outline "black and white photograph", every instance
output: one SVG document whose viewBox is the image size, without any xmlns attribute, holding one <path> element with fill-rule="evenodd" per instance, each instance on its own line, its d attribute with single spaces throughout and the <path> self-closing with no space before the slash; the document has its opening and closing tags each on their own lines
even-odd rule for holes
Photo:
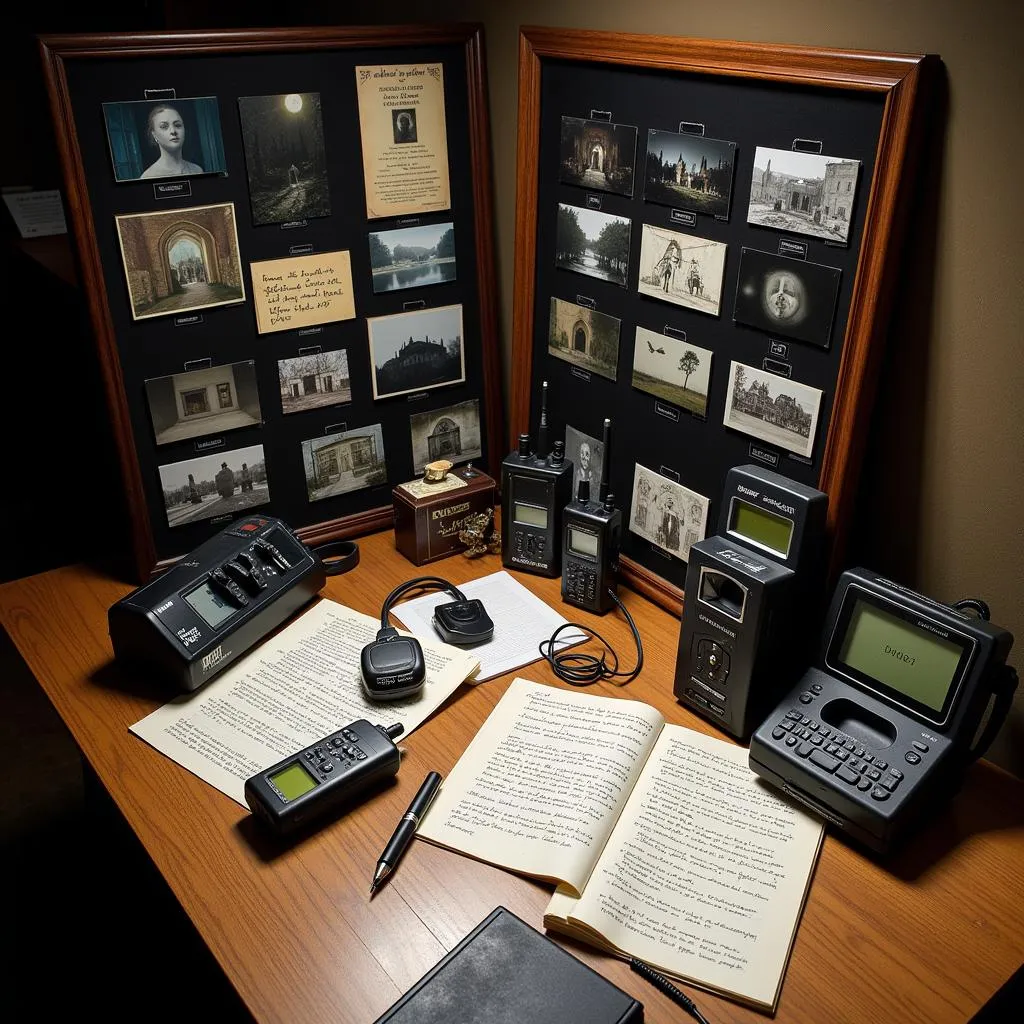
<svg viewBox="0 0 1024 1024">
<path fill-rule="evenodd" d="M 645 201 L 723 219 L 729 217 L 735 164 L 736 146 L 734 142 L 712 139 L 684 133 L 650 129 L 648 133 L 644 190 L 643 197 Z"/>
<path fill-rule="evenodd" d="M 270 495 L 262 444 L 221 452 L 159 467 L 159 471 L 168 525 L 173 527 L 221 516 L 230 516 L 270 502 Z"/>
<path fill-rule="evenodd" d="M 629 530 L 685 562 L 688 561 L 691 546 L 704 538 L 710 500 L 675 481 L 637 463 L 635 469 L 629 520 Z"/>
<path fill-rule="evenodd" d="M 162 101 L 135 100 L 103 103 L 102 107 L 116 182 L 183 177 L 226 173 L 226 164 L 218 101 L 214 95 Z"/>
<path fill-rule="evenodd" d="M 233 202 L 215 205 L 137 214 L 119 215 L 115 219 L 134 321 L 242 302 L 245 296 Z"/>
<path fill-rule="evenodd" d="M 579 485 L 582 480 L 588 484 L 590 497 L 593 501 L 598 499 L 604 460 L 604 444 L 602 440 L 593 437 L 567 424 L 565 434 L 566 458 L 572 461 L 573 471 L 572 499 L 576 500 L 579 494 Z"/>
<path fill-rule="evenodd" d="M 701 417 L 706 417 L 711 364 L 713 353 L 709 350 L 671 336 L 662 334 L 637 326 L 636 331 L 632 378 L 632 386 L 668 403 Z"/>
<path fill-rule="evenodd" d="M 320 94 L 311 92 L 242 97 L 238 100 L 254 227 L 330 216 L 331 210 Z"/>
<path fill-rule="evenodd" d="M 804 457 L 810 457 L 813 448 L 823 391 L 755 367 L 732 361 L 725 402 L 724 425 L 731 428 Z"/>
<path fill-rule="evenodd" d="M 629 219 L 585 208 L 559 203 L 556 230 L 556 265 L 560 268 L 625 287 L 628 270 L 631 224 Z"/>
<path fill-rule="evenodd" d="M 293 357 L 278 360 L 278 373 L 282 411 L 286 415 L 324 407 L 344 404 L 352 401 L 352 396 L 347 349 L 325 351 L 312 351 Z"/>
<path fill-rule="evenodd" d="M 221 434 L 246 427 L 260 425 L 262 418 L 254 361 L 248 360 L 146 379 L 145 388 L 157 446 L 193 438 Z"/>
<path fill-rule="evenodd" d="M 719 315 L 727 244 L 644 224 L 642 230 L 638 292 L 644 295 L 715 316 Z"/>
<path fill-rule="evenodd" d="M 832 327 L 838 298 L 841 269 L 752 249 L 743 248 L 741 252 L 735 305 L 733 318 L 736 322 L 827 349 L 830 344 Z"/>
<path fill-rule="evenodd" d="M 592 190 L 614 193 L 630 197 L 633 195 L 637 134 L 637 127 L 563 115 L 561 119 L 560 160 L 559 181 Z"/>
<path fill-rule="evenodd" d="M 374 294 L 451 282 L 456 279 L 456 254 L 453 222 L 436 223 L 369 233 L 370 262 Z"/>
<path fill-rule="evenodd" d="M 853 207 L 856 195 L 860 164 L 859 160 L 757 146 L 755 154 L 747 219 L 748 223 L 789 233 L 848 243 Z"/>
<path fill-rule="evenodd" d="M 374 400 L 440 387 L 465 381 L 465 352 L 463 338 L 462 304 L 434 308 L 367 319 Z"/>
<path fill-rule="evenodd" d="M 550 303 L 548 342 L 548 354 L 611 380 L 616 380 L 620 337 L 621 321 L 615 317 L 572 302 L 552 297 Z"/>
<path fill-rule="evenodd" d="M 397 108 L 392 110 L 392 121 L 393 135 L 395 144 L 416 143 L 418 139 L 416 123 L 416 108 Z"/>
<path fill-rule="evenodd" d="M 427 463 L 442 459 L 458 464 L 482 457 L 482 443 L 478 398 L 425 412 L 416 413 L 410 416 L 410 429 L 414 471 L 421 474 Z"/>
<path fill-rule="evenodd" d="M 314 438 L 301 442 L 302 458 L 308 498 L 311 502 L 386 483 L 387 471 L 381 424 L 379 423 Z"/>
</svg>

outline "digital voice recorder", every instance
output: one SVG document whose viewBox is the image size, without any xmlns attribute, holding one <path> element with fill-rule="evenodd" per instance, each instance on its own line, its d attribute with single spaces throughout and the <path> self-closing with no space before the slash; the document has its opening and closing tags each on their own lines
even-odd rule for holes
<svg viewBox="0 0 1024 1024">
<path fill-rule="evenodd" d="M 611 420 L 606 418 L 603 427 L 604 455 L 601 480 L 596 500 L 591 500 L 589 480 L 580 480 L 575 500 L 565 507 L 562 517 L 563 543 L 561 596 L 563 601 L 602 615 L 615 605 L 613 596 L 617 589 L 618 563 L 622 525 L 622 513 L 615 506 L 614 496 L 609 493 L 611 437 Z"/>
<path fill-rule="evenodd" d="M 827 496 L 822 492 L 755 465 L 730 468 L 726 478 L 718 534 L 692 545 L 685 582 L 685 596 L 673 691 L 678 700 L 738 739 L 746 739 L 783 693 L 809 664 L 820 621 L 824 581 L 824 545 Z"/>
<path fill-rule="evenodd" d="M 503 460 L 501 476 L 502 509 L 501 522 L 502 558 L 504 566 L 555 578 L 561 571 L 561 548 L 562 534 L 559 516 L 570 499 L 573 474 L 572 461 L 566 459 L 564 441 L 557 441 L 547 453 L 547 381 L 542 385 L 542 405 L 536 452 L 531 452 L 529 434 L 520 434 L 518 448 Z"/>
</svg>

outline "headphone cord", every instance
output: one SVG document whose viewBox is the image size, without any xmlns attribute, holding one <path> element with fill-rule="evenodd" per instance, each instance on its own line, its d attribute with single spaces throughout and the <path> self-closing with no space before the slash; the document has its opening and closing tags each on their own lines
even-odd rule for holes
<svg viewBox="0 0 1024 1024">
<path fill-rule="evenodd" d="M 632 633 L 637 651 L 637 663 L 631 671 L 619 671 L 619 658 L 611 644 L 596 630 L 580 623 L 568 622 L 558 627 L 548 640 L 539 643 L 539 651 L 559 679 L 573 686 L 587 686 L 605 679 L 618 686 L 624 686 L 638 676 L 643 666 L 644 657 L 641 638 L 632 616 L 614 591 L 609 588 L 608 593 L 625 617 Z M 599 656 L 570 649 L 555 654 L 555 644 L 560 634 L 567 629 L 576 629 L 588 634 L 588 639 L 598 639 L 607 649 Z M 608 663 L 607 655 L 611 655 L 611 664 Z"/>
<path fill-rule="evenodd" d="M 402 596 L 413 590 L 434 590 L 441 589 L 446 591 L 458 601 L 466 601 L 465 595 L 450 582 L 442 578 L 433 576 L 424 576 L 409 580 L 395 588 L 386 598 L 382 608 L 381 617 L 381 627 L 386 628 L 389 624 L 389 617 L 392 605 Z"/>
</svg>

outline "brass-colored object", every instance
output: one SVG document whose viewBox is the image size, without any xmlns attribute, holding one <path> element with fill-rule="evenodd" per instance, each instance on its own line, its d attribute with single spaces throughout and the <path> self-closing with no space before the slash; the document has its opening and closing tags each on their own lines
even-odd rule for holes
<svg viewBox="0 0 1024 1024">
<path fill-rule="evenodd" d="M 427 482 L 439 482 L 445 479 L 449 470 L 453 467 L 453 463 L 447 460 L 442 459 L 426 464 L 424 471 L 424 480 Z"/>
<path fill-rule="evenodd" d="M 488 508 L 483 511 L 466 517 L 458 534 L 459 540 L 466 545 L 465 556 L 470 558 L 479 556 L 486 553 L 500 553 L 501 547 L 501 539 L 500 534 L 493 526 L 494 508 Z"/>
</svg>

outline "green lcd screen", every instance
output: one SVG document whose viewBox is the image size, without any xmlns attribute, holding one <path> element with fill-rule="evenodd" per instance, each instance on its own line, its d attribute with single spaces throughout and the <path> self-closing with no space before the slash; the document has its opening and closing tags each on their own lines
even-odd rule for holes
<svg viewBox="0 0 1024 1024">
<path fill-rule="evenodd" d="M 293 800 L 307 793 L 318 785 L 317 780 L 298 762 L 294 762 L 276 773 L 268 776 L 269 781 L 277 788 L 285 800 Z"/>
<path fill-rule="evenodd" d="M 934 634 L 905 619 L 889 613 L 862 599 L 857 599 L 839 653 L 839 659 L 844 665 L 932 710 L 942 711 L 965 647 Z"/>
<path fill-rule="evenodd" d="M 541 528 L 546 528 L 548 520 L 547 511 L 545 508 L 519 503 L 515 503 L 514 510 L 514 517 L 516 522 L 534 526 Z"/>
<path fill-rule="evenodd" d="M 734 497 L 732 501 L 730 531 L 771 550 L 783 557 L 788 557 L 794 526 L 793 521 L 742 500 Z"/>
</svg>

